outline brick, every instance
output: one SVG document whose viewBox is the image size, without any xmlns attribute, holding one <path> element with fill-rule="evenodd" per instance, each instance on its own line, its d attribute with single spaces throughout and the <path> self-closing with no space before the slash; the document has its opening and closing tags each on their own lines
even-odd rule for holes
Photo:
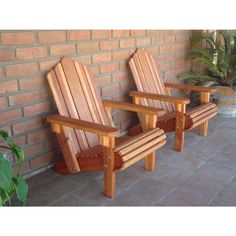
<svg viewBox="0 0 236 236">
<path fill-rule="evenodd" d="M 39 98 L 40 100 L 40 95 L 39 91 L 33 91 L 35 92 L 31 92 L 19 94 L 9 96 L 10 105 L 12 106 L 15 105 L 19 105 L 33 102 L 38 100 Z"/>
<path fill-rule="evenodd" d="M 168 36 L 164 36 L 164 42 L 167 43 L 174 43 L 175 41 L 175 35 L 166 35 Z"/>
<path fill-rule="evenodd" d="M 27 136 L 27 143 L 30 144 L 41 141 L 50 139 L 52 136 L 52 132 L 50 128 L 46 128 L 48 129 L 42 129 L 42 130 L 30 133 Z"/>
<path fill-rule="evenodd" d="M 93 63 L 99 63 L 111 61 L 111 53 L 99 53 L 101 54 L 96 54 L 92 55 L 92 59 Z"/>
<path fill-rule="evenodd" d="M 176 44 L 171 46 L 171 51 L 175 52 L 178 51 L 182 51 L 184 46 L 183 44 Z"/>
<path fill-rule="evenodd" d="M 163 54 L 171 52 L 171 46 L 169 45 L 162 45 L 164 46 L 160 46 L 160 53 Z"/>
<path fill-rule="evenodd" d="M 35 115 L 50 111 L 52 107 L 52 106 L 50 102 L 46 101 L 46 102 L 39 103 L 24 107 L 23 109 L 24 117 Z"/>
<path fill-rule="evenodd" d="M 130 35 L 130 31 L 128 30 L 113 30 L 112 32 L 112 36 L 115 37 L 121 38 L 122 37 L 128 37 Z"/>
<path fill-rule="evenodd" d="M 126 61 L 121 61 L 123 62 L 119 62 L 119 69 L 122 70 L 120 71 L 129 70 L 128 62 Z"/>
<path fill-rule="evenodd" d="M 55 60 L 50 60 L 39 62 L 39 66 L 41 71 L 49 71 L 51 69 L 58 63 L 60 59 L 53 59 Z"/>
<path fill-rule="evenodd" d="M 16 145 L 20 146 L 24 146 L 26 143 L 26 139 L 25 135 L 22 136 L 14 137 L 13 140 L 14 141 Z"/>
<path fill-rule="evenodd" d="M 92 33 L 92 39 L 97 39 L 106 38 L 110 38 L 111 36 L 111 30 L 93 30 Z"/>
<path fill-rule="evenodd" d="M 119 70 L 119 64 L 104 64 L 100 66 L 100 72 L 102 73 L 113 72 Z"/>
<path fill-rule="evenodd" d="M 115 40 L 111 41 L 104 41 L 100 42 L 100 49 L 102 50 L 106 50 L 117 49 L 119 46 L 119 42 L 118 40 Z"/>
<path fill-rule="evenodd" d="M 134 127 L 135 124 L 138 124 L 138 120 L 134 118 L 130 118 L 129 120 L 126 120 L 121 123 L 121 130 L 127 130 L 132 127 Z"/>
<path fill-rule="evenodd" d="M 89 66 L 89 68 L 91 72 L 94 76 L 99 74 L 100 73 L 99 66 L 95 65 L 96 66 Z"/>
<path fill-rule="evenodd" d="M 35 36 L 33 32 L 14 32 L 10 33 L 3 33 L 1 34 L 2 42 L 3 45 L 17 45 L 28 44 L 35 43 Z"/>
<path fill-rule="evenodd" d="M 54 139 L 49 140 L 44 143 L 44 151 L 49 152 L 51 151 L 60 149 L 60 146 L 57 139 L 56 138 L 52 138 Z"/>
<path fill-rule="evenodd" d="M 121 81 L 120 85 L 120 89 L 123 93 L 125 90 L 130 90 L 135 89 L 135 85 L 133 79 L 132 81 L 130 80 L 123 80 L 125 81 Z"/>
<path fill-rule="evenodd" d="M 32 119 L 24 121 L 21 122 L 13 125 L 13 131 L 14 135 L 25 132 L 28 132 L 34 129 L 36 129 L 42 127 L 42 119 L 40 118 L 36 118 Z"/>
<path fill-rule="evenodd" d="M 10 125 L 8 126 L 2 126 L 1 122 L 0 124 L 1 130 L 3 130 L 9 134 L 11 137 L 12 135 L 11 126 Z"/>
<path fill-rule="evenodd" d="M 182 60 L 178 60 L 176 61 L 172 61 L 171 64 L 171 68 L 174 69 L 182 67 L 185 67 L 185 62 Z"/>
<path fill-rule="evenodd" d="M 10 61 L 14 59 L 14 51 L 11 49 L 3 49 L 1 50 L 0 51 L 0 61 Z"/>
<path fill-rule="evenodd" d="M 30 170 L 29 163 L 28 162 L 24 162 L 21 167 L 20 172 L 21 175 L 25 174 Z M 15 176 L 18 172 L 18 166 L 14 166 L 13 169 L 13 173 Z"/>
<path fill-rule="evenodd" d="M 188 35 L 184 34 L 185 35 L 176 35 L 176 42 L 179 43 L 189 43 L 190 39 L 190 36 L 192 35 Z"/>
<path fill-rule="evenodd" d="M 146 35 L 153 36 L 155 36 L 160 34 L 160 31 L 158 30 L 146 30 Z"/>
<path fill-rule="evenodd" d="M 7 106 L 6 98 L 4 97 L 0 97 L 0 110 L 5 109 Z"/>
<path fill-rule="evenodd" d="M 113 52 L 112 57 L 113 60 L 126 59 L 130 58 L 129 57 L 129 51 L 119 51 L 117 52 Z"/>
<path fill-rule="evenodd" d="M 126 120 L 128 120 L 132 117 L 132 113 L 128 111 L 124 111 L 120 112 L 116 114 L 113 115 L 113 120 L 115 124 L 120 123 Z"/>
<path fill-rule="evenodd" d="M 145 36 L 146 33 L 145 30 L 131 30 L 131 36 Z"/>
<path fill-rule="evenodd" d="M 17 59 L 27 59 L 42 58 L 48 56 L 47 49 L 44 47 L 33 47 L 29 48 L 17 48 L 16 51 L 16 55 Z"/>
<path fill-rule="evenodd" d="M 111 76 L 109 75 L 105 76 L 97 77 L 95 80 L 95 81 L 98 87 L 99 85 L 99 87 L 102 86 L 107 85 L 111 83 Z"/>
<path fill-rule="evenodd" d="M 111 96 L 116 94 L 119 93 L 119 84 L 113 84 L 113 85 L 105 87 L 102 87 L 102 96 L 106 97 L 107 96 Z"/>
<path fill-rule="evenodd" d="M 175 60 L 175 55 L 173 54 L 171 55 L 158 55 L 157 57 L 157 61 L 160 62 L 164 62 L 171 61 Z"/>
<path fill-rule="evenodd" d="M 163 44 L 164 40 L 163 36 L 158 36 L 154 38 L 152 38 L 151 43 L 153 45 L 159 46 L 159 45 Z"/>
<path fill-rule="evenodd" d="M 83 64 L 84 64 L 88 65 L 86 64 L 91 64 L 92 60 L 91 59 L 91 55 L 85 55 L 81 56 L 75 56 L 77 57 L 73 59 L 80 61 L 79 62 Z"/>
<path fill-rule="evenodd" d="M 8 81 L 1 81 L 0 84 L 0 94 L 1 94 L 17 91 L 18 89 L 18 84 L 16 80 L 10 80 Z"/>
<path fill-rule="evenodd" d="M 170 70 L 170 63 L 166 63 L 162 64 L 158 64 L 160 65 L 158 66 L 161 71 L 165 71 Z"/>
<path fill-rule="evenodd" d="M 145 50 L 153 55 L 159 55 L 160 53 L 160 48 L 158 47 L 150 47 L 152 48 L 148 48 Z"/>
<path fill-rule="evenodd" d="M 6 67 L 6 74 L 8 77 L 12 77 L 26 75 L 31 74 L 37 72 L 38 72 L 38 68 L 37 63 L 26 63 L 22 64 L 8 65 Z"/>
<path fill-rule="evenodd" d="M 56 160 L 57 156 L 55 151 L 48 153 L 35 158 L 30 160 L 30 164 L 31 168 L 35 169 L 37 168 L 41 168 L 39 167 L 45 166 L 52 163 Z"/>
<path fill-rule="evenodd" d="M 46 31 L 42 32 L 38 32 L 39 43 L 43 44 L 46 43 L 47 43 L 64 42 L 66 39 L 66 35 L 65 31 Z"/>
<path fill-rule="evenodd" d="M 90 30 L 71 30 L 67 32 L 67 39 L 70 40 L 86 40 L 90 39 Z"/>
<path fill-rule="evenodd" d="M 47 84 L 46 78 L 42 77 L 37 77 L 33 78 L 28 78 L 19 80 L 20 85 L 20 89 L 22 90 L 29 89 L 40 88 L 46 86 Z"/>
<path fill-rule="evenodd" d="M 44 151 L 44 149 L 42 143 L 37 143 L 26 147 L 24 147 L 25 155 L 25 160 L 29 159 L 31 157 L 38 155 Z"/>
<path fill-rule="evenodd" d="M 130 48 L 135 47 L 135 39 L 121 39 L 120 42 L 120 48 Z"/>
<path fill-rule="evenodd" d="M 3 76 L 3 71 L 1 66 L 0 68 L 0 80 L 1 80 Z"/>
<path fill-rule="evenodd" d="M 170 35 L 174 33 L 174 31 L 172 30 L 160 30 L 160 35 Z"/>
<path fill-rule="evenodd" d="M 99 42 L 88 42 L 84 43 L 81 43 L 77 44 L 77 51 L 78 53 L 83 52 L 90 52 L 97 51 L 99 48 Z"/>
<path fill-rule="evenodd" d="M 13 109 L 15 110 L 3 111 L 1 112 L 0 119 L 0 124 L 6 123 L 14 121 L 19 120 L 22 118 L 21 110 L 19 109 Z"/>
<path fill-rule="evenodd" d="M 151 39 L 149 38 L 138 38 L 136 44 L 137 42 L 137 47 L 142 47 L 149 46 L 151 43 Z"/>
<path fill-rule="evenodd" d="M 61 45 L 56 45 L 50 46 L 50 55 L 56 56 L 60 55 L 64 56 L 65 55 L 74 54 L 76 52 L 75 45 L 76 44 L 65 44 Z"/>
<path fill-rule="evenodd" d="M 112 75 L 112 82 L 118 82 L 122 80 L 128 79 L 128 72 L 126 71 L 122 72 L 119 72 Z"/>
</svg>

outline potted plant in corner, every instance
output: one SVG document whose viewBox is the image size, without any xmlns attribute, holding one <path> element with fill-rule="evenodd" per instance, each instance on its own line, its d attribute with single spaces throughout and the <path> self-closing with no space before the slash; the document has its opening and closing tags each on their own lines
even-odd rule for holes
<svg viewBox="0 0 236 236">
<path fill-rule="evenodd" d="M 28 191 L 28 186 L 26 182 L 22 176 L 20 174 L 20 170 L 24 160 L 24 151 L 22 147 L 17 146 L 9 136 L 8 133 L 0 129 L 0 137 L 4 142 L 5 140 L 5 145 L 0 144 L 0 206 L 9 205 L 11 205 L 11 200 L 15 197 L 15 193 L 17 198 L 21 203 L 23 205 L 25 205 L 27 197 Z M 10 150 L 10 151 L 14 156 L 15 154 L 17 165 L 17 170 L 15 174 L 13 173 L 13 169 L 11 164 L 9 160 L 7 158 L 7 152 L 3 151 L 4 150 Z"/>
<path fill-rule="evenodd" d="M 186 73 L 178 75 L 178 78 L 183 79 L 187 83 L 191 83 L 197 85 L 201 85 L 206 86 L 213 85 L 216 87 L 217 91 L 213 98 L 214 98 L 218 108 L 218 113 L 227 116 L 236 116 L 236 32 L 231 30 L 216 30 L 218 31 L 206 32 L 201 32 L 193 33 L 192 42 L 192 48 L 190 51 L 190 56 L 186 59 L 194 62 L 198 62 L 206 69 L 200 73 L 196 72 Z"/>
</svg>

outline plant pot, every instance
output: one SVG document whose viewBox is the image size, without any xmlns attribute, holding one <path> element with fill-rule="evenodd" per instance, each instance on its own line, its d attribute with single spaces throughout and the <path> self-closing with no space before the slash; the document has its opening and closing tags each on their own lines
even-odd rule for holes
<svg viewBox="0 0 236 236">
<path fill-rule="evenodd" d="M 217 105 L 219 115 L 225 117 L 236 117 L 236 89 L 230 88 L 232 87 L 220 86 L 216 86 L 216 90 L 217 90 L 214 96 L 215 101 Z"/>
</svg>

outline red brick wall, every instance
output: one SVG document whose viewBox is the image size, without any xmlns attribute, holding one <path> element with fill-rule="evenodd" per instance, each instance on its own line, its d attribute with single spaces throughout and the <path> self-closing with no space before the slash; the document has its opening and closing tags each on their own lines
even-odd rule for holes
<svg viewBox="0 0 236 236">
<path fill-rule="evenodd" d="M 129 90 L 135 88 L 130 72 L 127 65 L 127 61 L 137 47 L 144 47 L 149 49 L 157 58 L 159 62 L 161 72 L 165 80 L 175 80 L 177 74 L 181 72 L 189 71 L 192 66 L 184 61 L 189 43 L 189 39 L 192 31 L 174 30 L 84 30 L 73 31 L 69 30 L 67 31 L 0 31 L 0 128 L 9 131 L 17 143 L 25 147 L 26 158 L 23 173 L 28 174 L 39 171 L 53 163 L 56 159 L 60 158 L 60 152 L 54 135 L 51 133 L 49 125 L 44 120 L 45 116 L 56 111 L 53 99 L 46 78 L 46 73 L 60 60 L 61 56 L 68 55 L 88 65 L 92 70 L 95 76 L 102 97 L 126 101 L 129 99 L 127 95 Z M 114 115 L 114 120 L 117 126 L 124 130 L 130 125 L 135 117 L 129 113 L 117 111 Z"/>
</svg>

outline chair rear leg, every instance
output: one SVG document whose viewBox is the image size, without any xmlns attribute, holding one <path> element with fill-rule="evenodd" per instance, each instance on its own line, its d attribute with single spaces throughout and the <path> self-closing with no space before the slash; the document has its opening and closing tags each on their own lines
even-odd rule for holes
<svg viewBox="0 0 236 236">
<path fill-rule="evenodd" d="M 207 135 L 208 127 L 208 121 L 206 121 L 200 125 L 199 128 L 199 134 L 202 136 L 206 136 Z"/>
<path fill-rule="evenodd" d="M 145 169 L 148 171 L 153 171 L 155 168 L 156 157 L 155 156 L 155 152 L 153 152 L 146 157 L 145 158 Z"/>
</svg>

